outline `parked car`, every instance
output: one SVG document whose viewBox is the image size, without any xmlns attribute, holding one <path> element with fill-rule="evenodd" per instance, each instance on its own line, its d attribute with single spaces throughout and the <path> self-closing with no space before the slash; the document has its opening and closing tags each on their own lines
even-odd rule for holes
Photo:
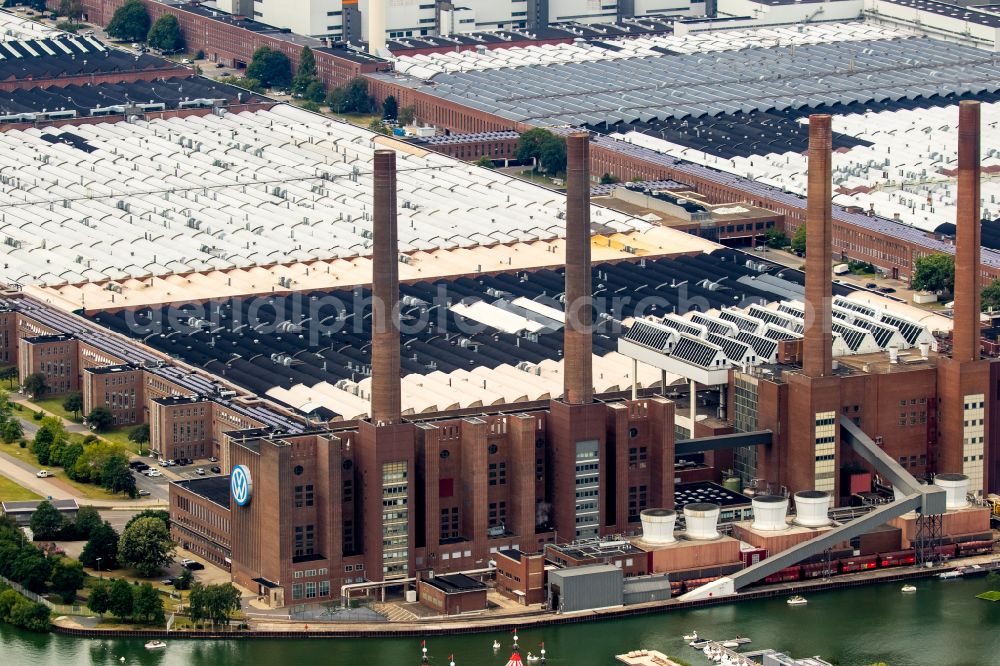
<svg viewBox="0 0 1000 666">
<path fill-rule="evenodd" d="M 140 472 L 144 472 L 150 469 L 150 466 L 144 463 L 140 463 L 133 468 Z"/>
<path fill-rule="evenodd" d="M 869 282 L 865 284 L 865 288 L 870 289 L 877 289 L 877 284 L 873 282 Z"/>
<path fill-rule="evenodd" d="M 213 456 L 209 458 L 210 463 L 211 462 L 214 463 L 218 462 L 218 458 L 214 456 Z"/>
<path fill-rule="evenodd" d="M 196 474 L 201 475 L 205 475 L 206 473 L 204 469 L 200 467 L 195 470 Z"/>
<path fill-rule="evenodd" d="M 204 565 L 199 562 L 189 560 L 187 563 L 182 563 L 183 567 L 191 571 L 203 570 L 205 568 Z"/>
<path fill-rule="evenodd" d="M 149 490 L 141 489 L 137 491 L 137 496 L 142 497 L 149 496 L 151 494 Z"/>
<path fill-rule="evenodd" d="M 217 68 L 224 68 L 225 66 L 225 64 L 221 62 L 219 62 L 215 64 L 216 69 Z"/>
<path fill-rule="evenodd" d="M 878 290 L 883 293 L 890 294 L 897 292 L 894 288 L 890 287 L 883 287 Z"/>
<path fill-rule="evenodd" d="M 181 64 L 188 65 L 192 64 L 192 60 L 187 58 L 185 58 L 181 60 Z"/>
<path fill-rule="evenodd" d="M 221 474 L 221 467 L 219 466 L 214 466 L 210 468 L 210 471 L 216 474 Z"/>
<path fill-rule="evenodd" d="M 146 476 L 150 478 L 163 476 L 161 472 L 154 468 L 144 472 Z"/>
<path fill-rule="evenodd" d="M 47 478 L 55 476 L 51 471 L 47 470 L 41 470 L 36 473 L 36 478 Z"/>
<path fill-rule="evenodd" d="M 166 461 L 166 466 L 171 467 L 169 466 L 174 466 L 177 464 L 175 460 L 171 459 L 170 459 Z"/>
</svg>

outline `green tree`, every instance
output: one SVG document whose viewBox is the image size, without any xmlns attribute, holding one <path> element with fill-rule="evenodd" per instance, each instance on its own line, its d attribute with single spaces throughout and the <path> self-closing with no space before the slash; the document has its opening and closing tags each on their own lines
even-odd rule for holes
<svg viewBox="0 0 1000 666">
<path fill-rule="evenodd" d="M 981 306 L 984 311 L 988 311 L 1000 309 L 1000 279 L 994 279 L 991 283 L 984 288 L 981 293 Z"/>
<path fill-rule="evenodd" d="M 489 156 L 483 155 L 477 160 L 474 164 L 479 167 L 492 169 L 494 167 L 493 160 Z"/>
<path fill-rule="evenodd" d="M 516 151 L 516 158 L 522 162 L 534 161 L 536 170 L 540 169 L 552 176 L 566 170 L 566 153 L 565 140 L 542 128 L 534 128 L 522 134 L 519 139 Z"/>
<path fill-rule="evenodd" d="M 30 527 L 35 539 L 39 541 L 54 539 L 63 527 L 65 521 L 62 515 L 49 501 L 42 501 L 32 515 L 30 521 Z"/>
<path fill-rule="evenodd" d="M 77 392 L 68 395 L 63 401 L 62 406 L 64 410 L 73 414 L 73 418 L 77 418 L 80 412 L 83 408 L 83 397 L 81 393 Z"/>
<path fill-rule="evenodd" d="M 619 183 L 621 181 L 616 177 L 607 172 L 605 172 L 600 179 L 600 184 L 606 185 Z"/>
<path fill-rule="evenodd" d="M 157 624 L 161 624 L 165 621 L 163 600 L 159 594 L 150 583 L 146 582 L 141 585 L 135 590 L 134 615 L 138 618 L 146 622 Z"/>
<path fill-rule="evenodd" d="M 125 529 L 119 539 L 118 552 L 118 559 L 121 564 L 133 567 L 144 577 L 149 577 L 173 560 L 174 545 L 170 538 L 169 532 L 161 519 L 147 517 L 136 521 Z"/>
<path fill-rule="evenodd" d="M 346 84 L 332 91 L 327 99 L 327 103 L 333 113 L 370 113 L 375 107 L 375 102 L 368 92 L 368 84 L 365 79 L 358 77 L 350 81 Z"/>
<path fill-rule="evenodd" d="M 121 7 L 114 12 L 111 20 L 105 28 L 106 34 L 111 38 L 125 41 L 140 42 L 147 36 L 150 28 L 150 16 L 141 0 L 128 0 Z"/>
<path fill-rule="evenodd" d="M 789 240 L 784 231 L 773 227 L 767 230 L 764 237 L 764 242 L 766 246 L 775 249 L 779 249 L 789 245 Z"/>
<path fill-rule="evenodd" d="M 84 449 L 83 444 L 78 442 L 69 442 L 63 449 L 58 463 L 64 468 L 69 476 L 73 478 L 72 470 L 78 460 L 83 453 Z"/>
<path fill-rule="evenodd" d="M 80 538 L 85 539 L 89 539 L 92 534 L 98 527 L 102 525 L 103 521 L 97 509 L 91 506 L 83 506 L 78 509 L 75 521 L 75 529 Z"/>
<path fill-rule="evenodd" d="M 384 119 L 396 119 L 398 114 L 398 106 L 395 96 L 389 95 L 384 99 L 382 106 L 382 115 Z"/>
<path fill-rule="evenodd" d="M 263 45 L 255 51 L 246 71 L 247 78 L 256 79 L 267 88 L 286 87 L 292 82 L 291 65 L 287 56 L 283 53 Z"/>
<path fill-rule="evenodd" d="M 177 18 L 171 14 L 163 14 L 150 28 L 146 39 L 150 47 L 158 49 L 165 53 L 175 53 L 184 49 L 184 38 Z"/>
<path fill-rule="evenodd" d="M 379 119 L 375 118 L 369 123 L 368 128 L 370 131 L 385 135 L 389 134 L 389 131 L 385 124 Z"/>
<path fill-rule="evenodd" d="M 206 586 L 200 583 L 193 583 L 189 597 L 189 610 L 192 621 L 197 622 L 208 620 L 214 625 L 227 623 L 232 614 L 240 609 L 240 592 L 231 584 L 210 585 Z"/>
<path fill-rule="evenodd" d="M 552 140 L 548 140 L 542 145 L 541 150 L 539 163 L 543 171 L 548 174 L 553 176 L 559 173 L 565 172 L 567 161 L 565 140 L 560 137 L 553 136 Z"/>
<path fill-rule="evenodd" d="M 13 388 L 15 381 L 17 381 L 19 377 L 19 372 L 17 366 L 11 366 L 0 370 L 0 379 L 7 380 L 10 388 Z"/>
<path fill-rule="evenodd" d="M 30 397 L 41 397 L 47 392 L 48 388 L 45 377 L 42 373 L 33 373 L 26 376 L 22 384 L 24 389 Z"/>
<path fill-rule="evenodd" d="M 50 575 L 52 562 L 44 556 L 41 550 L 33 547 L 22 547 L 14 561 L 11 568 L 11 577 L 30 590 L 37 593 L 42 592 Z"/>
<path fill-rule="evenodd" d="M 50 611 L 48 607 L 42 603 L 32 602 L 22 598 L 13 608 L 10 613 L 10 623 L 30 631 L 39 632 L 44 632 L 48 631 L 51 625 L 50 620 Z"/>
<path fill-rule="evenodd" d="M 258 93 L 263 93 L 265 89 L 261 82 L 259 80 L 250 78 L 231 76 L 223 76 L 216 79 L 221 83 L 231 85 Z"/>
<path fill-rule="evenodd" d="M 111 411 L 107 407 L 99 406 L 93 408 L 87 416 L 87 423 L 94 432 L 103 432 L 111 428 L 114 422 L 114 417 Z"/>
<path fill-rule="evenodd" d="M 415 119 L 415 106 L 406 106 L 401 108 L 400 107 L 397 117 L 397 122 L 401 125 L 405 126 L 413 124 Z"/>
<path fill-rule="evenodd" d="M 319 84 L 321 91 L 323 87 L 322 83 L 319 79 L 314 54 L 311 48 L 307 46 L 301 51 L 296 72 L 292 80 L 291 89 L 292 94 L 296 96 L 309 99 L 313 99 L 315 92 L 315 84 Z M 311 86 L 313 89 L 313 95 L 307 94 Z M 322 101 L 322 96 L 320 99 L 315 101 Z"/>
<path fill-rule="evenodd" d="M 11 418 L 11 419 L 5 421 L 0 429 L 0 440 L 8 444 L 12 443 L 20 439 L 24 434 L 23 428 L 19 420 Z"/>
<path fill-rule="evenodd" d="M 110 603 L 110 587 L 107 581 L 101 580 L 94 583 L 91 589 L 87 604 L 88 609 L 95 613 L 101 614 L 108 612 Z"/>
<path fill-rule="evenodd" d="M 914 289 L 935 292 L 943 292 L 952 293 L 954 288 L 954 255 L 940 253 L 920 257 L 915 261 L 912 285 Z"/>
<path fill-rule="evenodd" d="M 49 453 L 52 442 L 54 438 L 50 430 L 42 428 L 37 431 L 32 443 L 32 450 L 41 465 L 49 465 Z"/>
<path fill-rule="evenodd" d="M 150 429 L 148 424 L 142 424 L 136 426 L 129 431 L 128 440 L 141 446 L 148 443 L 150 440 Z"/>
<path fill-rule="evenodd" d="M 86 575 L 80 562 L 64 558 L 58 558 L 53 566 L 51 577 L 51 583 L 53 591 L 60 596 L 65 604 L 73 603 L 77 591 L 82 589 Z"/>
<path fill-rule="evenodd" d="M 156 509 L 146 509 L 137 513 L 125 524 L 125 530 L 139 520 L 146 518 L 155 518 L 161 521 L 168 530 L 169 532 L 170 522 L 170 518 L 168 510 Z"/>
<path fill-rule="evenodd" d="M 59 14 L 67 17 L 71 19 L 77 20 L 81 18 L 83 13 L 82 5 L 80 0 L 61 0 L 59 7 Z"/>
<path fill-rule="evenodd" d="M 10 619 L 10 614 L 13 608 L 22 598 L 15 590 L 8 587 L 0 593 L 0 622 L 8 622 Z"/>
<path fill-rule="evenodd" d="M 81 554 L 79 559 L 84 566 L 94 569 L 98 569 L 98 558 L 100 558 L 100 570 L 105 571 L 117 568 L 117 560 L 119 536 L 110 524 L 106 521 L 93 528 Z"/>
<path fill-rule="evenodd" d="M 181 572 L 173 581 L 174 588 L 179 591 L 187 590 L 191 589 L 194 579 L 192 571 L 187 568 L 182 568 Z"/>
<path fill-rule="evenodd" d="M 307 103 L 315 107 L 315 112 L 320 110 L 318 105 L 324 101 L 326 97 L 326 91 L 325 87 L 321 81 L 315 80 L 307 86 L 303 94 L 303 98 L 307 100 Z"/>
<path fill-rule="evenodd" d="M 803 255 L 807 253 L 806 240 L 806 224 L 803 223 L 798 226 L 793 234 L 790 244 L 793 251 Z"/>
<path fill-rule="evenodd" d="M 134 498 L 137 492 L 135 479 L 128 465 L 128 458 L 123 454 L 118 454 L 108 458 L 101 470 L 100 480 L 102 487 L 114 493 L 122 493 Z"/>
<path fill-rule="evenodd" d="M 135 596 L 132 585 L 125 579 L 119 578 L 111 582 L 108 594 L 108 609 L 113 615 L 121 620 L 124 620 L 132 616 L 134 612 Z"/>
</svg>

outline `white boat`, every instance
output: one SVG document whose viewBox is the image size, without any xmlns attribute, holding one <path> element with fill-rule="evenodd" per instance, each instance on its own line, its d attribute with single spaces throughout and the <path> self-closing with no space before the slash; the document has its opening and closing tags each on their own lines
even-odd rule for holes
<svg viewBox="0 0 1000 666">
<path fill-rule="evenodd" d="M 909 584 L 905 584 L 900 590 L 904 593 L 913 593 L 917 591 L 917 587 L 915 585 Z"/>
<path fill-rule="evenodd" d="M 938 578 L 941 579 L 948 580 L 961 578 L 963 575 L 963 569 L 959 568 L 960 569 L 956 569 L 938 574 Z"/>
<path fill-rule="evenodd" d="M 711 644 L 711 641 L 706 639 L 698 639 L 700 640 L 690 641 L 689 646 L 695 649 L 702 650 L 707 646 Z"/>
<path fill-rule="evenodd" d="M 691 641 L 698 640 L 698 635 L 697 631 L 694 631 L 690 634 L 684 635 L 683 638 L 686 641 Z"/>
<path fill-rule="evenodd" d="M 739 647 L 740 643 L 736 641 L 728 641 L 721 643 L 722 647 L 729 649 L 734 649 Z"/>
<path fill-rule="evenodd" d="M 168 646 L 165 642 L 157 640 L 151 640 L 144 645 L 145 649 L 152 650 L 164 649 Z"/>
<path fill-rule="evenodd" d="M 493 650 L 498 652 L 501 647 L 501 643 L 500 642 L 495 640 L 493 644 Z"/>
<path fill-rule="evenodd" d="M 539 660 L 540 658 L 539 657 L 534 655 L 530 652 L 528 652 L 525 658 L 525 661 L 530 662 L 534 662 Z"/>
<path fill-rule="evenodd" d="M 788 605 L 795 606 L 805 605 L 809 602 L 803 597 L 798 595 L 796 595 L 789 598 L 786 602 Z"/>
</svg>

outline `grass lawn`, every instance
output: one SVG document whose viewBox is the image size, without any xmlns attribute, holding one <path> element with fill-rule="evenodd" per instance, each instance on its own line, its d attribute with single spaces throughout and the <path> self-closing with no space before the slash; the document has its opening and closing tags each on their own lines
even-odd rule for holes
<svg viewBox="0 0 1000 666">
<path fill-rule="evenodd" d="M 54 476 L 73 488 L 80 495 L 88 499 L 109 500 L 128 500 L 127 495 L 111 493 L 97 485 L 75 481 L 68 478 L 64 470 L 59 466 L 43 466 L 47 469 L 53 472 Z M 39 465 L 36 456 L 30 451 L 30 442 L 28 447 L 23 449 L 16 443 L 8 444 L 0 442 L 0 451 L 28 462 L 39 469 L 44 467 Z"/>
<path fill-rule="evenodd" d="M 34 400 L 32 404 L 49 413 L 75 423 L 79 423 L 83 420 L 79 415 L 75 416 L 63 408 L 62 404 L 65 397 L 56 397 L 54 398 L 48 398 L 40 400 Z"/>
<path fill-rule="evenodd" d="M 331 113 L 329 115 L 335 118 L 367 129 L 373 120 L 382 120 L 381 114 L 354 114 L 356 113 L 345 114 Z"/>
<path fill-rule="evenodd" d="M 0 476 L 0 501 L 22 501 L 26 500 L 43 499 L 38 495 L 14 482 L 6 477 Z"/>
<path fill-rule="evenodd" d="M 989 601 L 995 602 L 1000 601 L 1000 591 L 988 591 L 975 596 L 978 598 Z"/>
</svg>

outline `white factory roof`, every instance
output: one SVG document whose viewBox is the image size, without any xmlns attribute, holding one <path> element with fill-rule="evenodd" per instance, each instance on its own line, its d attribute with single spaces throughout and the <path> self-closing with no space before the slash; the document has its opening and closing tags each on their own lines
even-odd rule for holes
<svg viewBox="0 0 1000 666">
<path fill-rule="evenodd" d="M 547 360 L 537 365 L 523 363 L 517 366 L 503 365 L 493 368 L 478 366 L 449 373 L 410 374 L 402 376 L 401 385 L 403 414 L 410 415 L 462 408 L 483 407 L 519 402 L 545 400 L 563 395 L 562 361 Z M 288 389 L 276 386 L 267 391 L 268 396 L 303 411 L 323 406 L 342 416 L 345 421 L 368 417 L 371 394 L 370 377 L 357 382 L 341 381 L 336 386 L 323 382 L 310 386 L 298 384 Z M 594 389 L 598 393 L 629 390 L 632 384 L 630 359 L 614 351 L 603 356 L 593 355 Z M 638 367 L 638 388 L 659 388 L 661 380 L 660 370 L 641 363 Z M 667 374 L 667 385 L 684 382 L 679 375 Z"/>
<path fill-rule="evenodd" d="M 0 42 L 48 38 L 63 34 L 64 32 L 32 20 L 12 11 L 0 10 Z"/>
<path fill-rule="evenodd" d="M 0 132 L 0 242 L 6 246 L 0 280 L 10 283 L 47 285 L 174 275 L 179 289 L 186 281 L 177 274 L 370 255 L 372 200 L 371 161 L 375 148 L 392 147 L 398 151 L 399 250 L 403 253 L 553 239 L 563 236 L 565 197 L 553 191 L 397 142 L 370 131 L 281 104 L 268 111 Z M 611 233 L 648 230 L 648 223 L 611 210 L 595 208 L 591 219 Z"/>
<path fill-rule="evenodd" d="M 768 27 L 700 32 L 683 35 L 651 35 L 600 40 L 604 46 L 582 41 L 571 44 L 563 44 L 504 48 L 399 56 L 395 62 L 395 70 L 418 79 L 429 79 L 440 73 L 584 62 L 661 56 L 666 52 L 687 53 L 717 52 L 759 47 L 789 46 L 908 37 L 914 33 L 904 29 L 853 22 L 781 27 Z"/>
<path fill-rule="evenodd" d="M 944 223 L 954 223 L 956 212 L 957 127 L 958 105 L 833 116 L 833 131 L 872 143 L 832 153 L 834 202 L 843 206 L 857 206 L 888 218 L 898 217 L 901 223 L 932 232 Z M 617 136 L 625 141 L 693 162 L 749 178 L 799 194 L 805 194 L 807 179 L 807 155 L 798 152 L 775 153 L 728 159 L 635 132 Z M 982 110 L 982 166 L 986 173 L 1000 171 L 1000 103 L 984 103 Z M 992 219 L 1000 218 L 1000 181 L 985 177 L 981 184 L 982 217 Z"/>
</svg>

